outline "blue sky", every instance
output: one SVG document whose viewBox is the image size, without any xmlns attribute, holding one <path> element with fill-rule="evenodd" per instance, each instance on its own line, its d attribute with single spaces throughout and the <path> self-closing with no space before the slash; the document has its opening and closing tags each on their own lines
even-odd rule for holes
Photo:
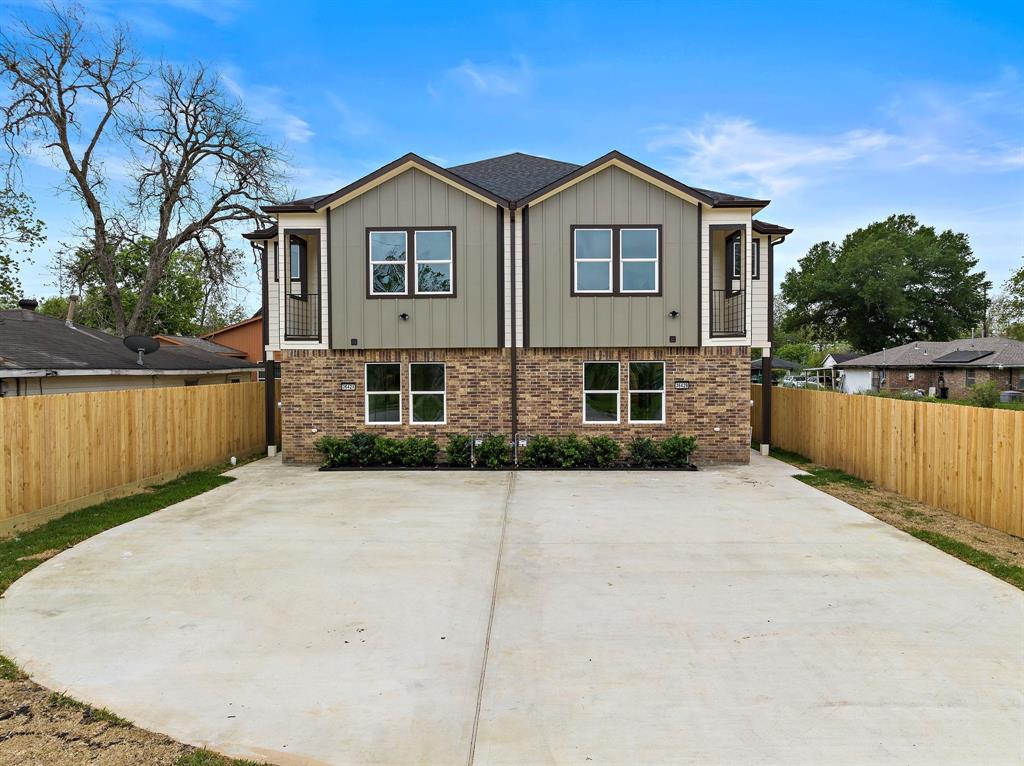
<svg viewBox="0 0 1024 766">
<path fill-rule="evenodd" d="M 928 225 L 964 231 L 997 287 L 1024 253 L 1024 3 L 784 3 L 674 4 L 660 3 L 341 3 L 172 0 L 163 2 L 85 2 L 96 24 L 128 23 L 146 57 L 184 63 L 201 59 L 213 66 L 290 158 L 291 188 L 300 196 L 331 191 L 410 150 L 448 166 L 517 150 L 584 164 L 614 147 L 689 184 L 774 200 L 760 217 L 797 229 L 778 252 L 777 280 L 815 241 L 840 239 L 853 229 L 896 212 L 912 212 Z M 29 293 L 53 294 L 52 278 L 45 267 L 49 252 L 70 236 L 77 216 L 73 203 L 54 194 L 59 175 L 36 165 L 25 176 L 49 229 L 50 243 L 21 277 Z M 32 4 L 4 2 L 0 17 L 35 12 Z M 244 301 L 255 308 L 259 293 L 254 281 Z"/>
</svg>

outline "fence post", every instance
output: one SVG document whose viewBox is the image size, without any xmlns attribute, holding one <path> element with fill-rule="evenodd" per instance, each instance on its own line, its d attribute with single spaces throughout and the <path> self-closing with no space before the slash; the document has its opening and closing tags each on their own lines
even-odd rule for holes
<svg viewBox="0 0 1024 766">
<path fill-rule="evenodd" d="M 277 405 L 275 393 L 276 371 L 276 362 L 272 360 L 266 360 L 264 364 L 265 390 L 265 426 L 267 455 L 273 457 L 276 453 L 276 436 L 275 432 Z"/>
<path fill-rule="evenodd" d="M 762 349 L 761 413 L 762 417 L 760 451 L 762 455 L 769 456 L 771 440 L 771 410 L 772 380 L 772 367 L 773 357 L 770 348 Z"/>
</svg>

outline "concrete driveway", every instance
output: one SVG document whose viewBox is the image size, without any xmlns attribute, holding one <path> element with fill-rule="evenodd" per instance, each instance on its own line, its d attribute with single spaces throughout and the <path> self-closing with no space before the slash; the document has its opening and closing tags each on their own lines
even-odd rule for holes
<svg viewBox="0 0 1024 766">
<path fill-rule="evenodd" d="M 14 585 L 0 604 L 0 647 L 43 684 L 113 710 L 140 725 L 236 755 L 286 764 L 596 764 L 1020 764 L 1024 759 L 1024 593 L 791 478 L 788 466 L 754 456 L 751 466 L 691 473 L 318 473 L 265 460 L 236 470 L 239 481 L 94 538 L 45 563 Z"/>
</svg>

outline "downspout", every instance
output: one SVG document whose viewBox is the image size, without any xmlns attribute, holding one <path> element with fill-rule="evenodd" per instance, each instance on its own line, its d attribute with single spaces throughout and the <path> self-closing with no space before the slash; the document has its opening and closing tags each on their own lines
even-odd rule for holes
<svg viewBox="0 0 1024 766">
<path fill-rule="evenodd" d="M 517 356 L 516 267 L 515 259 L 516 241 L 515 233 L 516 203 L 512 200 L 509 204 L 510 247 L 510 302 L 511 348 L 510 362 L 511 372 L 511 422 L 513 453 L 514 464 L 518 464 L 518 421 L 517 400 L 518 396 L 517 383 Z"/>
</svg>

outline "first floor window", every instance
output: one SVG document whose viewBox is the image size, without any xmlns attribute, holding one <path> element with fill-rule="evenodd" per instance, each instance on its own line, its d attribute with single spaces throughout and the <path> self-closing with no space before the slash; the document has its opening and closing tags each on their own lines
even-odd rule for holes
<svg viewBox="0 0 1024 766">
<path fill-rule="evenodd" d="M 584 362 L 584 388 L 583 423 L 619 423 L 619 366 L 618 362 Z"/>
<path fill-rule="evenodd" d="M 634 423 L 649 422 L 656 423 L 665 422 L 665 377 L 664 362 L 629 362 L 629 420 Z"/>
<path fill-rule="evenodd" d="M 445 363 L 410 363 L 410 402 L 411 424 L 442 424 L 446 422 L 446 372 Z"/>
<path fill-rule="evenodd" d="M 976 371 L 973 369 L 966 369 L 965 372 L 965 385 L 968 387 L 974 386 L 976 381 Z"/>
<path fill-rule="evenodd" d="M 369 233 L 370 291 L 370 295 L 407 294 L 408 237 L 406 231 L 373 231 Z"/>
<path fill-rule="evenodd" d="M 612 281 L 613 254 L 611 229 L 590 229 L 580 228 L 574 230 L 573 245 L 574 291 L 582 293 L 611 293 L 613 288 Z"/>
<path fill-rule="evenodd" d="M 751 273 L 752 279 L 760 279 L 760 239 L 752 239 L 751 245 L 752 251 L 752 256 Z"/>
<path fill-rule="evenodd" d="M 420 294 L 452 294 L 453 234 L 453 230 L 421 230 L 414 233 L 414 259 L 416 267 L 415 293 Z"/>
<path fill-rule="evenodd" d="M 400 363 L 370 363 L 365 366 L 365 423 L 392 424 L 401 423 L 401 382 Z"/>
</svg>

